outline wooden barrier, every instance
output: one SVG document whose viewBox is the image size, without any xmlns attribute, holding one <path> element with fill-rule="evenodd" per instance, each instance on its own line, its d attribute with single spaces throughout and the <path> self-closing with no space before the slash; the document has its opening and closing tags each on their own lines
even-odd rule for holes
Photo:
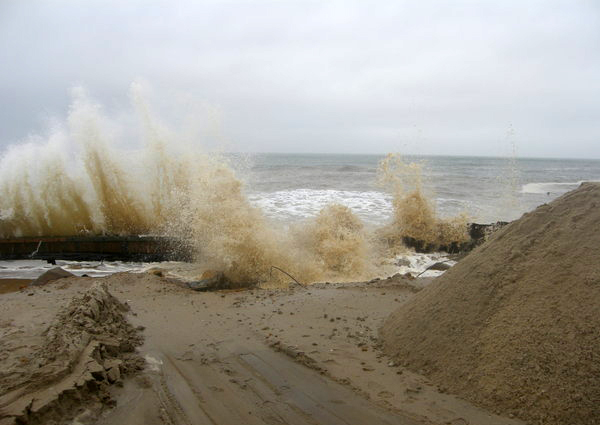
<svg viewBox="0 0 600 425">
<path fill-rule="evenodd" d="M 43 259 L 47 260 L 58 259 L 83 261 L 88 260 L 156 261 L 179 260 L 186 261 L 188 257 L 182 248 L 172 239 L 156 236 L 71 236 L 69 237 L 33 237 L 4 239 L 0 241 L 0 259 L 4 260 L 13 259 Z"/>
</svg>

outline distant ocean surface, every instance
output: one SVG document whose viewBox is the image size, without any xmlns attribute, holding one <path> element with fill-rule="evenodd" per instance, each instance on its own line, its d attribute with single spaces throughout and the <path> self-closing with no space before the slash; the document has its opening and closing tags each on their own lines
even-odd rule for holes
<svg viewBox="0 0 600 425">
<path fill-rule="evenodd" d="M 600 181 L 600 160 L 562 159 L 522 159 L 475 157 L 405 156 L 405 162 L 418 162 L 423 164 L 423 182 L 427 192 L 435 202 L 438 213 L 445 217 L 465 212 L 476 222 L 483 223 L 516 219 L 526 212 L 575 188 L 583 181 Z M 246 177 L 247 192 L 252 203 L 261 208 L 268 217 L 285 222 L 295 221 L 314 216 L 326 205 L 334 202 L 348 206 L 367 223 L 379 225 L 389 221 L 391 214 L 391 195 L 377 184 L 377 168 L 382 155 L 306 154 L 255 154 L 231 161 L 245 164 L 245 169 L 240 173 Z"/>
</svg>

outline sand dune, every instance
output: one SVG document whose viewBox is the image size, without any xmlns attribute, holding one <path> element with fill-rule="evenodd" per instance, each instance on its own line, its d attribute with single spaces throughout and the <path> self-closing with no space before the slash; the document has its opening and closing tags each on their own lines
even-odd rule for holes
<svg viewBox="0 0 600 425">
<path fill-rule="evenodd" d="M 600 420 L 600 273 L 600 183 L 584 183 L 579 188 L 524 216 L 503 229 L 390 316 L 381 330 L 386 352 L 413 370 L 422 371 L 435 382 L 486 407 L 536 423 L 571 424 L 597 424 Z"/>
</svg>

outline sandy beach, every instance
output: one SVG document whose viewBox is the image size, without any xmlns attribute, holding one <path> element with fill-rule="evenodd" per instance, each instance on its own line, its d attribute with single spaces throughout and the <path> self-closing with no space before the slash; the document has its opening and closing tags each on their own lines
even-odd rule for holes
<svg viewBox="0 0 600 425">
<path fill-rule="evenodd" d="M 269 1 L 0 1 L 0 366 L 0 425 L 600 425 L 600 1 Z"/>
<path fill-rule="evenodd" d="M 0 279 L 0 294 L 3 294 L 17 291 L 24 288 L 28 286 L 32 279 Z"/>
<path fill-rule="evenodd" d="M 295 286 L 289 289 L 258 289 L 235 291 L 195 292 L 171 280 L 149 273 L 121 273 L 104 278 L 86 278 L 72 277 L 2 295 L 0 316 L 3 379 L 13 379 L 27 370 L 44 339 L 44 331 L 58 311 L 98 282 L 105 283 L 109 292 L 131 308 L 126 317 L 144 338 L 138 352 L 146 361 L 146 369 L 119 378 L 109 386 L 110 397 L 79 397 L 76 384 L 65 389 L 34 414 L 25 406 L 20 415 L 12 416 L 19 399 L 0 398 L 1 423 L 196 424 L 212 423 L 363 424 L 462 424 L 466 423 L 515 424 L 520 422 L 492 414 L 447 393 L 424 378 L 396 364 L 381 353 L 376 330 L 389 314 L 432 280 L 427 278 L 414 280 L 402 277 L 369 283 L 317 284 L 309 287 Z M 71 374 L 46 385 L 58 388 Z M 43 388 L 41 381 L 35 392 Z"/>
<path fill-rule="evenodd" d="M 600 234 L 588 230 L 597 228 L 600 218 L 596 206 L 600 197 L 600 183 L 584 183 L 577 189 L 503 227 L 438 277 L 414 277 L 409 273 L 359 282 L 240 286 L 219 273 L 202 281 L 186 281 L 166 268 L 155 267 L 136 272 L 121 272 L 102 277 L 77 277 L 61 269 L 50 270 L 27 286 L 13 279 L 5 282 L 0 311 L 0 424 L 395 424 L 595 424 L 598 417 L 598 278 L 600 271 L 595 261 Z M 219 284 L 210 288 L 202 283 Z"/>
</svg>

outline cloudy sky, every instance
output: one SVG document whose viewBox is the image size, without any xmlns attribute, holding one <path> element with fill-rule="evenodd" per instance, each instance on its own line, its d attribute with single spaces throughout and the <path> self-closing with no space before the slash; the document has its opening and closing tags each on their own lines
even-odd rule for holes
<svg viewBox="0 0 600 425">
<path fill-rule="evenodd" d="M 219 125 L 232 150 L 256 152 L 329 152 L 382 153 L 393 151 L 416 154 L 504 155 L 514 141 L 520 156 L 555 157 L 600 157 L 600 2 L 596 0 L 410 1 L 241 1 L 68 1 L 0 0 L 0 146 L 20 141 L 29 134 L 43 131 L 50 118 L 66 116 L 72 87 L 82 85 L 101 104 L 108 115 L 117 114 L 128 104 L 130 84 L 141 81 L 151 89 L 158 109 L 169 110 L 167 99 L 187 99 L 218 116 Z"/>
</svg>

